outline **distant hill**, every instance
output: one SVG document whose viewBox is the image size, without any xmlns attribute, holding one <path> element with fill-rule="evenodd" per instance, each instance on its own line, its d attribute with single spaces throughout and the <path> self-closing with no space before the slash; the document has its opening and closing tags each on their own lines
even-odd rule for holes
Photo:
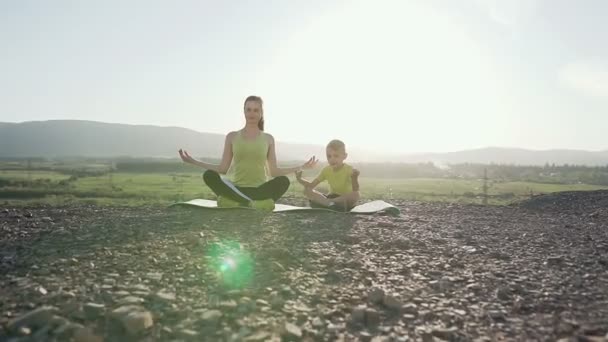
<svg viewBox="0 0 608 342">
<path fill-rule="evenodd" d="M 225 134 L 203 133 L 181 127 L 163 127 L 147 125 L 133 125 L 74 120 L 51 120 L 16 123 L 0 123 L 0 157 L 114 157 L 121 156 L 144 157 L 167 157 L 178 158 L 178 148 L 185 148 L 194 156 L 214 158 L 222 157 Z M 319 157 L 324 156 L 324 148 L 320 145 L 293 144 L 277 142 L 277 156 L 281 159 L 303 159 L 309 157 L 314 153 Z"/>
<path fill-rule="evenodd" d="M 178 127 L 163 127 L 147 125 L 129 125 L 76 120 L 51 120 L 16 123 L 0 123 L 0 157 L 117 157 L 121 156 L 146 157 L 177 158 L 177 150 L 182 147 L 199 157 L 220 158 L 225 136 L 221 134 L 205 133 Z M 349 160 L 353 162 L 404 162 L 408 163 L 431 162 L 442 164 L 464 163 L 538 165 L 548 164 L 608 165 L 608 151 L 595 152 L 576 150 L 555 150 L 537 151 L 513 148 L 490 147 L 486 148 L 445 153 L 436 153 L 393 155 L 388 155 L 351 148 Z M 277 155 L 280 160 L 302 160 L 314 155 L 324 160 L 325 153 L 323 145 L 290 143 L 277 141 Z"/>
<path fill-rule="evenodd" d="M 492 163 L 499 164 L 530 165 L 543 165 L 546 163 L 560 165 L 568 164 L 598 166 L 608 166 L 608 150 L 595 152 L 594 151 L 574 150 L 559 149 L 553 150 L 531 150 L 516 148 L 489 147 L 485 148 L 443 153 L 433 153 L 405 155 L 398 158 L 400 160 L 414 163 L 419 162 L 426 162 L 430 161 L 444 164 L 469 163 L 488 164 Z"/>
</svg>

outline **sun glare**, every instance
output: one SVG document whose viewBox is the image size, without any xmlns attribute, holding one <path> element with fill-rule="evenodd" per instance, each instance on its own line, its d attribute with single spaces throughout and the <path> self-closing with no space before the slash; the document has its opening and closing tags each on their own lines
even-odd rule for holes
<svg viewBox="0 0 608 342">
<path fill-rule="evenodd" d="M 297 116 L 311 119 L 299 140 L 326 139 L 322 132 L 315 133 L 313 125 L 341 128 L 344 139 L 373 147 L 401 144 L 397 148 L 403 152 L 403 145 L 411 145 L 411 149 L 420 151 L 422 145 L 425 150 L 455 148 L 454 139 L 464 146 L 475 141 L 481 141 L 476 125 L 490 114 L 494 116 L 489 125 L 505 125 L 499 112 L 506 111 L 495 72 L 488 55 L 452 18 L 426 6 L 421 2 L 407 1 L 351 2 L 316 19 L 305 29 L 297 33 L 276 54 L 262 76 L 263 93 L 274 100 L 268 105 L 276 112 L 291 114 L 285 117 L 272 118 L 290 126 L 290 119 Z M 467 136 L 474 133 L 475 137 L 467 141 Z"/>
</svg>

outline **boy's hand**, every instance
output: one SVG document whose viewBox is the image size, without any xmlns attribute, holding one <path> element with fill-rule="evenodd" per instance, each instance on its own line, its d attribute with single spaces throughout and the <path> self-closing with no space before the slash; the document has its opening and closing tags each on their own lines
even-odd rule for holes
<svg viewBox="0 0 608 342">
<path fill-rule="evenodd" d="M 359 170 L 353 168 L 351 176 L 352 187 L 353 191 L 359 191 L 359 182 L 358 178 L 360 174 Z"/>
<path fill-rule="evenodd" d="M 302 171 L 300 170 L 295 172 L 296 178 L 298 180 L 300 180 L 302 177 Z"/>
</svg>

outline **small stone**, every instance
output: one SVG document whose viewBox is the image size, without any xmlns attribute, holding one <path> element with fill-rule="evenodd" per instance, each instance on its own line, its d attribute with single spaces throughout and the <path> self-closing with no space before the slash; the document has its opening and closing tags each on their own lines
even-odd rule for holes
<svg viewBox="0 0 608 342">
<path fill-rule="evenodd" d="M 153 321 L 152 314 L 146 310 L 142 312 L 132 312 L 125 316 L 122 320 L 122 322 L 127 331 L 132 334 L 136 334 L 151 327 L 153 325 Z"/>
<path fill-rule="evenodd" d="M 429 310 L 420 310 L 419 313 L 419 317 L 421 317 L 425 320 L 427 321 L 431 321 L 435 319 L 436 318 L 436 314 L 433 311 Z"/>
<path fill-rule="evenodd" d="M 291 287 L 287 285 L 286 285 L 281 288 L 281 294 L 285 296 L 290 296 L 294 293 Z"/>
<path fill-rule="evenodd" d="M 119 305 L 129 305 L 140 304 L 144 302 L 144 299 L 139 297 L 132 296 L 128 296 L 120 299 L 118 302 Z"/>
<path fill-rule="evenodd" d="M 492 311 L 488 311 L 487 313 L 489 317 L 496 321 L 504 321 L 505 319 L 505 315 L 502 311 L 494 310 L 490 310 Z"/>
<path fill-rule="evenodd" d="M 411 314 L 403 314 L 402 316 L 405 321 L 411 321 L 415 320 L 416 316 Z"/>
<path fill-rule="evenodd" d="M 380 314 L 376 310 L 371 308 L 367 308 L 365 311 L 365 324 L 368 328 L 373 329 L 377 327 L 379 325 L 380 321 Z"/>
<path fill-rule="evenodd" d="M 327 326 L 327 332 L 331 334 L 335 334 L 339 332 L 343 327 L 341 325 L 335 324 L 330 322 Z"/>
<path fill-rule="evenodd" d="M 418 313 L 418 308 L 416 304 L 412 303 L 406 303 L 408 304 L 404 304 L 401 308 L 401 311 L 404 313 L 415 315 L 419 314 Z"/>
<path fill-rule="evenodd" d="M 302 336 L 302 332 L 300 328 L 294 324 L 292 323 L 286 322 L 284 326 L 283 334 L 282 335 L 286 338 L 290 340 L 295 339 L 300 339 Z"/>
<path fill-rule="evenodd" d="M 269 332 L 263 331 L 259 331 L 245 338 L 244 337 L 244 341 L 249 342 L 258 342 L 267 341 L 270 339 L 271 335 Z"/>
<path fill-rule="evenodd" d="M 49 324 L 55 327 L 57 327 L 70 322 L 65 318 L 60 316 L 54 315 L 49 322 Z"/>
<path fill-rule="evenodd" d="M 162 301 L 174 301 L 176 300 L 176 296 L 175 293 L 163 290 L 160 290 L 160 291 L 156 293 L 156 298 Z"/>
<path fill-rule="evenodd" d="M 104 315 L 103 314 L 105 310 L 105 305 L 101 304 L 91 303 L 86 303 L 83 307 L 84 314 L 87 319 L 96 319 L 102 315 Z"/>
<path fill-rule="evenodd" d="M 546 264 L 549 266 L 554 266 L 559 265 L 564 261 L 562 257 L 560 256 L 549 256 L 551 257 L 547 257 L 545 264 Z"/>
<path fill-rule="evenodd" d="M 466 287 L 468 290 L 477 291 L 481 289 L 481 286 L 477 283 L 470 283 L 472 284 L 468 284 Z"/>
<path fill-rule="evenodd" d="M 237 310 L 240 312 L 246 313 L 254 309 L 255 307 L 255 303 L 248 297 L 241 297 L 238 302 L 238 305 Z"/>
<path fill-rule="evenodd" d="M 454 309 L 451 311 L 457 315 L 461 316 L 465 316 L 466 315 L 466 311 L 464 310 Z"/>
<path fill-rule="evenodd" d="M 25 327 L 23 326 L 19 328 L 17 333 L 22 336 L 27 336 L 31 334 L 31 329 L 29 327 Z"/>
<path fill-rule="evenodd" d="M 196 331 L 189 329 L 183 329 L 179 330 L 177 334 L 178 334 L 179 338 L 189 340 L 189 339 L 193 339 L 199 337 L 199 333 Z"/>
<path fill-rule="evenodd" d="M 266 301 L 262 299 L 257 299 L 256 302 L 257 305 L 264 306 L 269 306 L 270 304 Z"/>
<path fill-rule="evenodd" d="M 569 320 L 564 319 L 560 321 L 555 329 L 555 332 L 559 335 L 567 335 L 572 334 L 578 327 L 579 329 L 579 325 L 577 322 Z"/>
<path fill-rule="evenodd" d="M 142 284 L 139 284 L 129 287 L 129 290 L 135 291 L 150 292 L 150 288 L 147 286 Z"/>
<path fill-rule="evenodd" d="M 365 324 L 365 316 L 366 306 L 364 305 L 360 305 L 356 307 L 352 310 L 351 316 L 351 320 L 353 324 Z"/>
<path fill-rule="evenodd" d="M 161 273 L 160 273 L 151 272 L 146 274 L 146 278 L 150 279 L 151 280 L 160 281 L 162 278 L 163 274 Z"/>
<path fill-rule="evenodd" d="M 574 287 L 576 287 L 580 288 L 583 284 L 584 283 L 582 277 L 578 275 L 575 275 L 572 279 L 572 283 Z"/>
<path fill-rule="evenodd" d="M 502 287 L 498 287 L 496 291 L 496 297 L 501 300 L 506 300 L 510 299 L 510 291 L 507 287 L 501 286 Z"/>
<path fill-rule="evenodd" d="M 116 284 L 116 279 L 112 278 L 104 278 L 102 282 L 103 284 L 114 285 Z"/>
<path fill-rule="evenodd" d="M 12 331 L 18 331 L 19 328 L 27 326 L 27 327 L 32 328 L 41 327 L 47 324 L 58 311 L 58 309 L 54 307 L 50 306 L 43 306 L 43 307 L 33 310 L 25 314 L 10 321 L 7 325 L 7 330 Z"/>
<path fill-rule="evenodd" d="M 66 299 L 72 299 L 76 298 L 76 294 L 74 292 L 68 291 L 62 291 L 58 294 L 62 297 Z"/>
<path fill-rule="evenodd" d="M 383 305 L 387 308 L 391 310 L 398 310 L 403 306 L 402 302 L 398 300 L 395 296 L 391 295 L 385 295 L 383 299 Z"/>
<path fill-rule="evenodd" d="M 231 290 L 230 290 L 225 293 L 228 297 L 233 298 L 235 298 L 243 295 L 243 291 L 238 289 L 233 289 Z"/>
<path fill-rule="evenodd" d="M 330 284 L 335 284 L 340 282 L 342 278 L 340 274 L 336 270 L 330 269 L 325 275 L 325 280 Z"/>
<path fill-rule="evenodd" d="M 323 320 L 319 317 L 315 317 L 312 322 L 311 324 L 313 328 L 319 329 L 325 326 L 325 324 Z"/>
<path fill-rule="evenodd" d="M 273 309 L 281 309 L 284 305 L 285 302 L 281 296 L 275 291 L 273 291 L 270 295 L 270 304 Z"/>
<path fill-rule="evenodd" d="M 201 315 L 201 322 L 206 325 L 211 326 L 216 326 L 222 316 L 222 312 L 218 310 L 205 310 Z"/>
<path fill-rule="evenodd" d="M 94 334 L 91 330 L 91 329 L 83 327 L 82 327 L 75 329 L 73 338 L 74 342 L 103 342 L 103 338 Z"/>
<path fill-rule="evenodd" d="M 477 249 L 471 246 L 464 246 L 463 248 L 467 253 L 472 254 L 478 251 L 477 250 Z"/>
<path fill-rule="evenodd" d="M 36 289 L 37 291 L 38 292 L 43 295 L 46 295 L 48 292 L 44 287 L 40 286 Z"/>
<path fill-rule="evenodd" d="M 456 327 L 452 327 L 450 328 L 434 328 L 431 332 L 432 336 L 434 336 L 441 339 L 451 341 L 457 338 L 457 333 L 458 329 Z"/>
<path fill-rule="evenodd" d="M 439 290 L 443 292 L 448 291 L 452 286 L 452 282 L 450 278 L 445 276 L 441 278 L 439 282 Z"/>
<path fill-rule="evenodd" d="M 379 326 L 378 328 L 378 332 L 379 331 L 387 334 L 390 333 L 393 328 L 392 326 Z"/>
<path fill-rule="evenodd" d="M 84 313 L 82 311 L 80 302 L 76 301 L 67 301 L 63 303 L 62 304 L 61 309 L 64 314 L 68 314 L 69 316 L 74 317 L 80 318 L 80 317 L 77 316 L 82 316 L 81 318 L 85 318 L 84 317 Z"/>
<path fill-rule="evenodd" d="M 385 293 L 382 289 L 375 287 L 376 288 L 372 288 L 368 294 L 368 299 L 371 303 L 378 304 L 382 303 L 383 299 L 384 299 Z"/>
<path fill-rule="evenodd" d="M 126 316 L 130 313 L 132 312 L 145 311 L 142 307 L 135 305 L 125 305 L 113 310 L 110 314 L 110 317 L 113 318 L 117 319 L 121 319 Z"/>
<path fill-rule="evenodd" d="M 235 310 L 237 307 L 237 303 L 233 300 L 226 300 L 228 301 L 224 301 L 220 302 L 220 308 L 224 310 Z"/>
<path fill-rule="evenodd" d="M 372 337 L 373 337 L 369 332 L 365 331 L 361 331 L 359 334 L 360 341 L 367 342 L 371 341 Z"/>
<path fill-rule="evenodd" d="M 303 312 L 310 312 L 313 310 L 310 308 L 306 305 L 302 303 L 296 303 L 293 308 L 298 311 Z"/>
</svg>

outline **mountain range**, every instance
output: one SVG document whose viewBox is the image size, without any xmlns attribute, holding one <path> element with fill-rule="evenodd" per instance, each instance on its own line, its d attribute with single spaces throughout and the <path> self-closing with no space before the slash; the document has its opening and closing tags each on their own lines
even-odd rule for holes
<svg viewBox="0 0 608 342">
<path fill-rule="evenodd" d="M 195 156 L 205 158 L 217 158 L 221 156 L 225 135 L 201 132 L 179 127 L 164 127 L 148 125 L 133 125 L 76 120 L 51 120 L 16 123 L 0 122 L 0 158 L 46 157 L 50 158 L 73 157 L 96 157 L 105 158 L 130 156 L 139 157 L 177 158 L 177 150 L 182 147 Z M 488 147 L 484 148 L 443 153 L 427 153 L 390 155 L 359 149 L 349 149 L 349 160 L 353 162 L 378 162 L 417 163 L 432 162 L 438 164 L 475 163 L 489 164 L 540 165 L 546 164 L 608 165 L 608 151 L 562 150 L 532 150 L 516 148 Z M 277 141 L 277 156 L 279 160 L 304 160 L 314 155 L 324 160 L 324 145 L 294 143 Z"/>
</svg>

